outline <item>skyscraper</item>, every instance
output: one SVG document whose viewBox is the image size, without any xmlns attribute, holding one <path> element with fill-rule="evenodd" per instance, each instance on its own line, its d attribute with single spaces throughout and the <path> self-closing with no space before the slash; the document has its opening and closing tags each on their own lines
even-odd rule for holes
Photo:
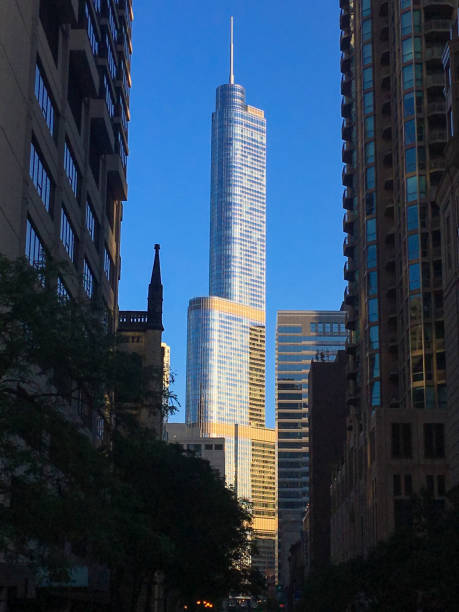
<svg viewBox="0 0 459 612">
<path fill-rule="evenodd" d="M 277 315 L 276 338 L 276 414 L 278 457 L 278 539 L 279 583 L 286 587 L 289 583 L 289 555 L 291 546 L 302 538 L 303 519 L 309 498 L 309 474 L 310 452 L 308 398 L 308 380 L 311 361 L 334 361 L 337 351 L 344 349 L 346 337 L 345 321 L 346 313 L 337 311 L 279 311 Z"/>
<path fill-rule="evenodd" d="M 232 26 L 231 29 L 230 66 L 229 82 L 216 89 L 216 109 L 212 116 L 212 141 L 209 296 L 190 300 L 188 315 L 188 334 L 186 420 L 189 427 L 198 427 L 202 436 L 225 437 L 225 476 L 228 486 L 233 487 L 239 497 L 251 500 L 253 504 L 255 533 L 264 552 L 253 561 L 264 571 L 275 571 L 275 432 L 265 428 L 265 253 L 266 185 L 266 123 L 263 111 L 247 104 L 244 87 L 234 83 Z"/>
<path fill-rule="evenodd" d="M 440 502 L 446 490 L 445 432 L 446 410 L 445 357 L 440 218 L 436 191 L 445 167 L 444 149 L 447 138 L 442 53 L 450 34 L 456 3 L 449 1 L 423 1 L 378 2 L 367 0 L 341 0 L 341 46 L 343 137 L 345 232 L 344 254 L 348 257 L 344 276 L 349 282 L 345 295 L 351 336 L 349 344 L 348 393 L 349 416 L 345 461 L 333 484 L 335 560 L 366 553 L 377 542 L 410 519 L 411 494 L 427 487 Z"/>
</svg>

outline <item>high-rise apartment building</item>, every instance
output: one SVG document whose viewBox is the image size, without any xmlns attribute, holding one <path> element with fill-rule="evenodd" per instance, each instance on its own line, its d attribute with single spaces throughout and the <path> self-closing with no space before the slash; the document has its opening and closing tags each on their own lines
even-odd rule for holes
<svg viewBox="0 0 459 612">
<path fill-rule="evenodd" d="M 349 282 L 345 294 L 350 332 L 347 399 L 350 409 L 344 467 L 336 475 L 333 487 L 335 560 L 366 553 L 372 546 L 410 518 L 410 495 L 427 486 L 441 501 L 445 492 L 446 463 L 445 458 L 446 389 L 440 217 L 436 191 L 445 168 L 444 149 L 447 137 L 442 56 L 450 31 L 456 3 L 448 0 L 432 1 L 401 0 L 396 2 L 361 0 L 341 0 L 341 46 L 344 184 L 344 229 L 348 235 L 344 243 L 345 277 Z"/>
<path fill-rule="evenodd" d="M 276 504 L 275 493 L 275 432 L 265 428 L 265 268 L 266 182 L 266 122 L 263 111 L 247 104 L 244 87 L 234 83 L 233 64 L 233 46 L 231 42 L 230 82 L 217 88 L 216 109 L 212 116 L 212 141 L 209 297 L 194 298 L 190 301 L 188 313 L 188 332 L 186 418 L 187 426 L 199 428 L 200 436 L 225 437 L 225 476 L 227 484 L 234 489 L 239 497 L 251 500 L 253 504 L 255 538 L 259 541 L 260 555 L 254 558 L 254 564 L 271 575 L 275 572 Z"/>
<path fill-rule="evenodd" d="M 303 520 L 309 499 L 309 475 L 310 451 L 308 397 L 308 378 L 312 361 L 334 361 L 337 351 L 344 349 L 346 338 L 345 322 L 347 313 L 338 311 L 279 311 L 277 315 L 276 336 L 276 409 L 278 477 L 278 539 L 279 583 L 285 587 L 289 584 L 289 560 L 290 548 L 302 538 Z"/>
<path fill-rule="evenodd" d="M 126 170 L 129 109 L 132 0 L 3 0 L 0 7 L 0 70 L 2 77 L 0 96 L 0 183 L 2 187 L 0 202 L 0 251 L 10 257 L 26 256 L 33 266 L 43 260 L 45 253 L 69 265 L 56 282 L 59 293 L 96 299 L 112 311 L 116 309 L 120 266 L 120 227 L 123 201 L 127 198 Z"/>
</svg>

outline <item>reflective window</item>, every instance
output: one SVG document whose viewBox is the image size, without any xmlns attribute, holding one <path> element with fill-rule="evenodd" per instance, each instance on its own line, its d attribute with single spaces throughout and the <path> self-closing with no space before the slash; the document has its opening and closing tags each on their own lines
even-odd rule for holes
<svg viewBox="0 0 459 612">
<path fill-rule="evenodd" d="M 25 255 L 31 265 L 35 267 L 40 267 L 44 264 L 45 258 L 45 251 L 42 243 L 35 229 L 29 219 L 27 219 L 26 230 L 26 238 Z"/>
<path fill-rule="evenodd" d="M 51 179 L 44 165 L 40 156 L 33 143 L 31 143 L 30 158 L 29 173 L 35 187 L 48 213 L 50 209 L 51 189 Z"/>
<path fill-rule="evenodd" d="M 378 321 L 378 300 L 377 298 L 373 298 L 368 300 L 368 318 L 369 322 L 374 322 Z"/>
<path fill-rule="evenodd" d="M 416 141 L 416 124 L 414 119 L 411 120 L 407 121 L 406 121 L 404 125 L 404 137 L 405 145 L 414 144 Z"/>
<path fill-rule="evenodd" d="M 94 276 L 90 267 L 85 257 L 83 264 L 83 287 L 87 296 L 90 298 L 92 298 L 94 294 L 95 284 Z"/>
<path fill-rule="evenodd" d="M 52 135 L 54 134 L 54 114 L 55 116 L 54 106 L 50 95 L 48 86 L 45 82 L 42 72 L 38 64 L 37 63 L 35 74 L 35 95 L 41 109 L 47 125 Z"/>
<path fill-rule="evenodd" d="M 409 265 L 409 286 L 410 290 L 416 290 L 420 289 L 420 268 L 419 263 Z"/>
<path fill-rule="evenodd" d="M 380 375 L 380 362 L 379 353 L 372 353 L 370 356 L 370 377 L 373 378 L 378 378 Z"/>
<path fill-rule="evenodd" d="M 418 227 L 418 209 L 417 205 L 407 206 L 407 229 L 410 230 L 417 229 Z"/>
<path fill-rule="evenodd" d="M 418 176 L 414 176 L 406 179 L 406 197 L 407 203 L 418 199 Z"/>
<path fill-rule="evenodd" d="M 377 261 L 377 254 L 376 245 L 371 245 L 367 247 L 367 267 L 370 268 L 376 267 Z"/>
<path fill-rule="evenodd" d="M 374 163 L 375 161 L 375 141 L 371 141 L 365 145 L 365 160 L 367 164 Z"/>
<path fill-rule="evenodd" d="M 404 36 L 410 34 L 412 30 L 412 27 L 411 12 L 406 12 L 408 13 L 403 13 L 401 16 L 401 32 L 402 36 Z"/>
<path fill-rule="evenodd" d="M 418 9 L 412 12 L 414 13 L 413 14 L 414 32 L 417 33 L 421 32 L 421 13 Z"/>
<path fill-rule="evenodd" d="M 60 237 L 63 245 L 68 255 L 72 262 L 75 261 L 75 235 L 68 217 L 63 206 L 61 212 L 61 220 Z"/>
<path fill-rule="evenodd" d="M 409 260 L 418 259 L 419 255 L 419 238 L 418 234 L 413 234 L 408 236 L 408 258 Z"/>
<path fill-rule="evenodd" d="M 375 188 L 375 168 L 374 166 L 370 166 L 366 171 L 366 190 L 370 190 Z"/>
<path fill-rule="evenodd" d="M 368 67 L 363 70 L 363 89 L 368 89 L 373 87 L 373 71 L 372 67 Z"/>
<path fill-rule="evenodd" d="M 376 381 L 372 383 L 371 400 L 371 405 L 375 407 L 380 406 L 381 404 L 380 382 L 381 381 Z"/>
<path fill-rule="evenodd" d="M 372 33 L 371 30 L 371 20 L 369 19 L 365 21 L 364 21 L 362 25 L 362 38 L 364 42 L 367 41 L 371 40 Z"/>
<path fill-rule="evenodd" d="M 78 196 L 78 173 L 77 166 L 67 141 L 65 141 L 64 152 L 64 167 L 73 192 L 76 198 Z"/>
<path fill-rule="evenodd" d="M 415 172 L 417 167 L 417 161 L 416 148 L 415 147 L 411 148 L 410 148 L 405 151 L 405 171 L 408 173 Z"/>
<path fill-rule="evenodd" d="M 371 91 L 364 94 L 363 98 L 364 114 L 368 114 L 373 113 L 374 107 L 374 95 L 372 91 Z"/>
<path fill-rule="evenodd" d="M 418 63 L 416 64 L 415 65 L 415 83 L 416 87 L 422 87 L 423 81 L 423 68 L 422 64 Z"/>
<path fill-rule="evenodd" d="M 379 347 L 379 326 L 375 325 L 377 326 L 371 326 L 369 329 L 369 334 L 370 348 L 373 349 L 378 349 Z"/>
<path fill-rule="evenodd" d="M 402 71 L 403 79 L 403 86 L 405 90 L 414 87 L 414 75 L 413 64 L 409 64 L 409 65 L 403 67 Z"/>
<path fill-rule="evenodd" d="M 278 326 L 278 333 L 302 333 L 302 327 L 300 326 Z"/>
<path fill-rule="evenodd" d="M 365 17 L 370 15 L 371 13 L 371 0 L 362 0 L 362 16 Z"/>
<path fill-rule="evenodd" d="M 374 118 L 375 117 L 371 116 L 365 118 L 365 135 L 366 139 L 369 139 L 374 138 Z"/>
<path fill-rule="evenodd" d="M 372 62 L 372 42 L 367 42 L 369 43 L 365 43 L 362 47 L 362 58 L 363 66 Z"/>
<path fill-rule="evenodd" d="M 374 271 L 369 271 L 367 277 L 367 286 L 368 294 L 369 296 L 377 294 L 378 289 L 377 282 L 377 271 L 372 270 Z"/>
<path fill-rule="evenodd" d="M 411 5 L 411 0 L 400 0 L 400 3 L 401 9 L 410 7 Z"/>
<path fill-rule="evenodd" d="M 367 215 L 371 215 L 375 214 L 375 209 L 376 199 L 375 192 L 371 192 L 366 194 L 365 199 L 366 213 Z"/>
<path fill-rule="evenodd" d="M 86 227 L 90 235 L 92 240 L 95 241 L 96 239 L 96 222 L 94 212 L 92 206 L 88 200 L 86 203 Z"/>
<path fill-rule="evenodd" d="M 368 219 L 366 223 L 366 232 L 367 242 L 371 242 L 375 240 L 376 240 L 376 220 L 377 219 L 373 218 L 372 219 Z"/>
</svg>

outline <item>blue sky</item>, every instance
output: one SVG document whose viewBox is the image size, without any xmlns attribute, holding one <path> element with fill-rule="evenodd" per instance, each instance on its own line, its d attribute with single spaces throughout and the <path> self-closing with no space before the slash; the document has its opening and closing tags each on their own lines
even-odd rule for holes
<svg viewBox="0 0 459 612">
<path fill-rule="evenodd" d="M 229 17 L 235 16 L 235 80 L 246 88 L 248 104 L 264 109 L 267 120 L 268 161 L 267 166 L 267 425 L 274 426 L 274 332 L 277 309 L 339 309 L 343 295 L 342 216 L 339 43 L 339 0 L 134 0 L 131 112 L 128 171 L 129 199 L 125 205 L 121 239 L 122 263 L 119 304 L 121 309 L 145 309 L 155 243 L 161 243 L 161 264 L 164 289 L 164 339 L 171 347 L 171 360 L 176 379 L 174 387 L 182 407 L 171 421 L 184 421 L 186 362 L 186 325 L 188 300 L 208 293 L 210 153 L 211 114 L 215 106 L 215 88 L 228 80 Z"/>
</svg>

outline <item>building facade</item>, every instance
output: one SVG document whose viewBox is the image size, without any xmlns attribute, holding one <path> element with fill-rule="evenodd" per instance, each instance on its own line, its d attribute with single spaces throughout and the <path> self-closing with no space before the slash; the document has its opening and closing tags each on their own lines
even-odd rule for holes
<svg viewBox="0 0 459 612">
<path fill-rule="evenodd" d="M 448 142 L 445 155 L 446 170 L 438 190 L 438 200 L 440 207 L 441 229 L 443 238 L 442 243 L 442 258 L 444 305 L 445 344 L 447 387 L 448 420 L 446 430 L 446 448 L 449 467 L 448 489 L 459 487 L 459 137 L 459 27 L 456 10 L 456 19 L 452 28 L 452 37 L 444 51 L 446 114 L 448 123 Z"/>
<path fill-rule="evenodd" d="M 347 396 L 350 409 L 345 461 L 333 484 L 334 506 L 334 561 L 364 554 L 380 540 L 385 538 L 398 526 L 410 520 L 410 495 L 428 486 L 440 500 L 445 492 L 446 463 L 445 459 L 446 387 L 444 310 L 442 276 L 440 211 L 436 192 L 445 168 L 444 149 L 447 137 L 442 56 L 453 20 L 455 3 L 448 0 L 437 2 L 341 0 L 341 46 L 343 138 L 344 230 L 348 234 L 344 242 L 345 278 L 349 281 L 345 294 L 350 329 Z"/>
<path fill-rule="evenodd" d="M 60 2 L 41 0 L 5 0 L 0 7 L 0 68 L 3 82 L 0 95 L 0 183 L 3 189 L 0 204 L 0 251 L 9 257 L 25 256 L 33 265 L 39 265 L 46 255 L 67 264 L 57 282 L 58 291 L 63 295 L 82 296 L 98 301 L 112 312 L 116 310 L 120 264 L 120 227 L 122 215 L 122 201 L 127 199 L 126 171 L 129 106 L 132 8 L 130 0 L 67 0 Z"/>
<path fill-rule="evenodd" d="M 346 339 L 346 313 L 337 311 L 279 311 L 277 315 L 276 334 L 276 413 L 278 472 L 278 535 L 279 583 L 285 587 L 289 584 L 289 557 L 291 547 L 302 538 L 303 520 L 309 498 L 310 474 L 309 470 L 310 460 L 309 416 L 308 397 L 308 377 L 312 360 L 329 362 L 334 360 L 337 352 L 343 349 Z"/>
<path fill-rule="evenodd" d="M 186 422 L 189 427 L 198 427 L 202 436 L 225 437 L 225 478 L 228 486 L 233 487 L 238 496 L 253 502 L 255 537 L 262 541 L 261 552 L 252 562 L 270 576 L 276 571 L 275 550 L 276 529 L 275 456 L 274 430 L 265 429 L 265 267 L 266 219 L 266 122 L 263 111 L 247 104 L 244 87 L 234 83 L 231 42 L 230 82 L 217 88 L 216 109 L 212 116 L 212 145 L 209 284 L 211 296 L 191 299 L 188 311 Z M 271 473 L 264 468 L 270 465 Z"/>
</svg>

